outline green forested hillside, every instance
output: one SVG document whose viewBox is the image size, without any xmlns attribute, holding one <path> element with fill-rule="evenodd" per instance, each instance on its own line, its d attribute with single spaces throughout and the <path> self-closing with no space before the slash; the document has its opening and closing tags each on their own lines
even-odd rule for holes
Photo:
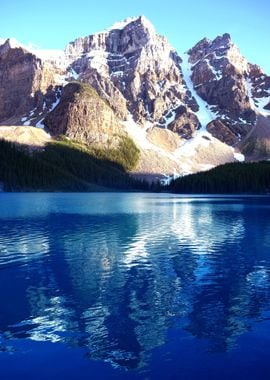
<svg viewBox="0 0 270 380">
<path fill-rule="evenodd" d="M 123 138 L 119 148 L 110 150 L 89 148 L 80 144 L 64 139 L 50 143 L 43 150 L 30 153 L 23 147 L 1 140 L 0 143 L 0 182 L 2 182 L 6 191 L 88 191 L 103 190 L 107 188 L 114 189 L 148 189 L 148 185 L 145 182 L 137 181 L 130 177 L 127 172 L 135 166 L 139 157 L 139 152 L 133 142 L 128 138 Z"/>
<path fill-rule="evenodd" d="M 202 172 L 195 174 L 179 178 L 173 181 L 169 187 L 169 190 L 176 193 L 200 193 L 206 194 L 221 193 L 225 194 L 240 193 L 250 194 L 259 193 L 270 193 L 270 161 L 261 161 L 263 162 L 245 163 L 231 163 L 216 167 L 206 172 Z"/>
<path fill-rule="evenodd" d="M 26 148 L 0 139 L 0 181 L 6 191 L 94 191 L 117 190 L 150 190 L 161 190 L 158 186 L 150 186 L 146 182 L 136 180 L 128 175 L 128 171 L 135 167 L 139 158 L 139 152 L 130 138 L 123 138 L 117 149 L 110 149 L 90 148 L 84 145 L 63 138 L 50 143 L 42 150 L 29 152 Z M 176 179 L 164 190 L 176 193 L 221 194 L 243 193 L 247 194 L 262 193 L 260 194 L 270 193 L 270 161 L 263 161 L 255 163 L 232 163 L 223 165 L 206 172 L 202 172 Z"/>
</svg>

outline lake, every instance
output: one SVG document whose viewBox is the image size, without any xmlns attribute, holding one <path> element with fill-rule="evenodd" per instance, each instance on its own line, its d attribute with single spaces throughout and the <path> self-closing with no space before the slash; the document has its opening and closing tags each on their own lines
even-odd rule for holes
<svg viewBox="0 0 270 380">
<path fill-rule="evenodd" d="M 165 194 L 115 193 L 71 194 L 15 194 L 1 193 L 0 198 L 0 365 L 1 379 L 53 380 L 110 379 L 167 379 L 262 380 L 270 378 L 270 199 L 265 197 L 194 197 Z"/>
</svg>

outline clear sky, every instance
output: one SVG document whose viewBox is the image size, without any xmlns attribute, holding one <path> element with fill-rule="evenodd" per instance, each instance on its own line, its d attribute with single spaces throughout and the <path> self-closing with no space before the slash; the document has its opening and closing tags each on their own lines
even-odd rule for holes
<svg viewBox="0 0 270 380">
<path fill-rule="evenodd" d="M 1 22 L 0 27 L 0 38 L 13 37 L 25 44 L 32 43 L 40 48 L 63 49 L 66 44 L 78 37 L 88 35 L 107 28 L 117 21 L 134 16 L 145 15 L 155 26 L 158 33 L 164 35 L 180 54 L 188 49 L 204 37 L 213 38 L 226 32 L 230 33 L 234 42 L 239 46 L 241 51 L 247 58 L 251 62 L 259 64 L 270 76 L 270 0 L 162 0 L 79 0 L 67 1 L 59 0 L 0 0 Z"/>
</svg>

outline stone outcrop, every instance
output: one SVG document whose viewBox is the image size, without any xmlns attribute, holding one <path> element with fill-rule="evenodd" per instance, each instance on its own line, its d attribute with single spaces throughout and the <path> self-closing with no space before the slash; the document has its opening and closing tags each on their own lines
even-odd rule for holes
<svg viewBox="0 0 270 380">
<path fill-rule="evenodd" d="M 242 119 L 244 123 L 254 124 L 256 117 L 255 113 L 252 109 L 247 89 L 247 78 L 249 71 L 249 65 L 247 61 L 241 54 L 237 46 L 233 44 L 228 33 L 218 37 L 212 41 L 205 39 L 201 41 L 191 49 L 189 51 L 189 61 L 192 66 L 192 80 L 197 92 L 210 106 L 214 106 L 220 116 L 225 116 L 228 122 Z"/>
<path fill-rule="evenodd" d="M 227 33 L 212 40 L 204 38 L 181 57 L 163 36 L 158 35 L 154 27 L 145 17 L 141 16 L 123 21 L 102 32 L 79 38 L 68 44 L 64 51 L 30 51 L 12 40 L 0 41 L 0 125 L 31 125 L 41 127 L 46 126 L 52 135 L 57 136 L 61 134 L 87 144 L 96 144 L 105 146 L 118 144 L 117 136 L 128 132 L 141 150 L 141 156 L 150 161 L 145 164 L 148 170 L 152 163 L 151 158 L 155 157 L 155 171 L 159 163 L 161 168 L 186 171 L 185 167 L 189 167 L 189 171 L 195 170 L 191 161 L 195 160 L 197 141 L 201 141 L 204 156 L 209 152 L 208 147 L 203 144 L 209 140 L 214 147 L 210 162 L 204 157 L 203 165 L 210 165 L 218 149 L 226 151 L 220 160 L 215 158 L 215 163 L 221 163 L 228 159 L 234 159 L 234 147 L 238 148 L 252 133 L 260 117 L 267 118 L 270 114 L 270 77 L 265 74 L 259 66 L 249 63 L 241 54 L 238 48 L 231 40 Z M 179 164 L 183 157 L 188 157 L 184 166 Z M 205 168 L 197 162 L 196 168 Z"/>
<path fill-rule="evenodd" d="M 144 16 L 113 26 L 110 30 L 86 37 L 77 39 L 66 47 L 66 52 L 68 59 L 73 60 L 72 67 L 79 75 L 80 80 L 90 83 L 103 98 L 106 98 L 119 117 L 125 118 L 130 112 L 136 122 L 143 124 L 147 121 L 157 123 L 171 109 L 184 102 L 192 108 L 196 109 L 197 105 L 195 100 L 185 88 L 180 69 L 181 59 L 165 38 L 157 34 L 153 26 Z"/>
<path fill-rule="evenodd" d="M 45 114 L 50 110 L 52 105 L 57 99 L 57 94 L 59 91 L 59 86 L 57 86 L 57 78 L 60 74 L 59 70 L 47 63 L 42 61 L 35 55 L 13 40 L 8 39 L 0 47 L 0 124 L 5 124 L 8 119 L 11 125 L 14 123 L 19 125 L 23 122 L 29 119 L 36 120 L 40 119 L 40 114 Z"/>
<path fill-rule="evenodd" d="M 201 126 L 199 121 L 196 115 L 188 110 L 187 107 L 183 106 L 179 106 L 175 111 L 176 115 L 174 121 L 168 125 L 168 128 L 182 137 L 182 138 L 189 139 L 193 136 L 195 131 L 197 131 L 200 127 Z"/>
<path fill-rule="evenodd" d="M 209 133 L 211 133 L 214 137 L 223 142 L 227 144 L 232 146 L 236 144 L 239 140 L 239 138 L 235 132 L 230 129 L 230 126 L 226 125 L 225 122 L 220 119 L 215 119 L 207 125 L 207 129 Z"/>
<path fill-rule="evenodd" d="M 267 76 L 259 66 L 255 65 L 249 64 L 249 76 L 248 81 L 250 92 L 250 96 L 252 97 L 255 107 L 257 107 L 260 112 L 264 113 L 264 110 L 270 110 L 270 76 Z"/>
<path fill-rule="evenodd" d="M 123 129 L 110 106 L 104 101 L 89 84 L 76 83 L 70 83 L 65 86 L 59 103 L 53 111 L 48 114 L 44 121 L 45 126 L 53 136 L 64 135 L 70 139 L 90 145 L 114 146 L 118 144 L 119 136 L 124 134 Z"/>
<path fill-rule="evenodd" d="M 40 66 L 41 62 L 33 55 L 20 47 L 13 48 L 9 40 L 7 40 L 0 48 L 0 84 L 1 82 L 0 91 L 0 121 L 7 119 L 13 116 L 21 115 L 34 107 L 34 93 L 38 90 L 41 77 L 41 73 Z"/>
</svg>

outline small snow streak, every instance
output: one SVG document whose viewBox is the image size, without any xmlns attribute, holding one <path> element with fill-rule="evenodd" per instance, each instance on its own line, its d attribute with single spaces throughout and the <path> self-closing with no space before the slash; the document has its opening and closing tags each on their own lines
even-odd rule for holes
<svg viewBox="0 0 270 380">
<path fill-rule="evenodd" d="M 268 97 L 262 97 L 260 98 L 254 97 L 252 93 L 253 89 L 253 85 L 250 79 L 247 79 L 246 85 L 247 87 L 247 91 L 250 102 L 251 108 L 256 112 L 264 116 L 270 116 L 270 110 L 266 110 L 264 107 L 268 104 L 270 103 L 270 93 Z"/>
<path fill-rule="evenodd" d="M 187 88 L 195 99 L 199 107 L 199 111 L 195 112 L 194 112 L 198 118 L 202 126 L 200 130 L 200 132 L 206 131 L 206 127 L 208 123 L 215 119 L 218 116 L 208 108 L 208 105 L 197 93 L 194 87 L 192 82 L 191 77 L 192 72 L 188 60 L 189 56 L 186 52 L 182 57 L 183 61 L 182 65 L 181 65 L 184 78 L 185 82 L 186 82 Z"/>
</svg>

